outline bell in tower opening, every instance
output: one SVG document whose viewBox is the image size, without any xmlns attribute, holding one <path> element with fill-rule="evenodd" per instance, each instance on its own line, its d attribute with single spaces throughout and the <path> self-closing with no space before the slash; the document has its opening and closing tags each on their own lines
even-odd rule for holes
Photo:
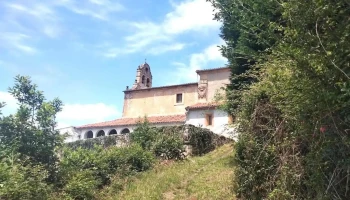
<svg viewBox="0 0 350 200">
<path fill-rule="evenodd" d="M 132 89 L 138 89 L 151 88 L 152 86 L 152 76 L 150 67 L 145 61 L 145 63 L 138 66 L 137 71 L 135 82 L 133 85 Z"/>
</svg>

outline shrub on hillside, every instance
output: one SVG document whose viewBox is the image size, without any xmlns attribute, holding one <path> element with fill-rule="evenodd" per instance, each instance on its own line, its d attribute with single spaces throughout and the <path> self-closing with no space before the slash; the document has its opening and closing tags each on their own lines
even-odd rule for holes
<svg viewBox="0 0 350 200">
<path fill-rule="evenodd" d="M 35 199 L 39 200 L 43 199 L 47 199 L 51 191 L 51 186 L 46 183 L 46 179 L 48 178 L 49 174 L 42 166 L 24 165 L 20 161 L 20 163 L 16 162 L 19 160 L 3 160 L 0 163 L 0 199 L 10 199 L 14 200 L 27 199 Z"/>
<path fill-rule="evenodd" d="M 143 149 L 152 151 L 151 150 L 153 149 L 154 145 L 156 142 L 160 132 L 154 127 L 151 127 L 146 117 L 145 117 L 143 121 L 140 120 L 136 128 L 130 135 L 131 142 L 139 144 Z"/>
<path fill-rule="evenodd" d="M 216 148 L 216 141 L 219 137 L 219 136 L 215 134 L 208 129 L 193 126 L 189 125 L 191 126 L 188 126 L 189 138 L 189 144 L 192 145 L 192 154 L 195 155 L 202 155 L 211 151 Z"/>
<path fill-rule="evenodd" d="M 128 147 L 115 147 L 106 149 L 103 156 L 101 157 L 100 162 L 104 163 L 109 171 L 109 174 L 113 174 L 116 171 L 128 173 L 145 171 L 151 168 L 154 161 L 154 158 L 151 152 L 145 151 L 138 145 L 132 145 Z"/>
<path fill-rule="evenodd" d="M 162 157 L 166 159 L 182 159 L 184 151 L 184 145 L 185 143 L 192 146 L 192 155 L 202 155 L 211 151 L 217 146 L 219 146 L 231 140 L 220 136 L 215 134 L 208 129 L 203 128 L 190 125 L 163 127 L 155 128 L 157 127 L 151 127 L 146 117 L 144 121 L 139 123 L 137 127 L 131 135 L 131 141 L 139 144 L 146 150 L 150 150 L 158 157 Z M 183 136 L 185 131 L 189 132 L 188 133 L 188 141 L 184 141 Z"/>
<path fill-rule="evenodd" d="M 63 195 L 65 199 L 83 200 L 86 199 L 94 199 L 94 195 L 98 187 L 99 183 L 97 179 L 96 179 L 92 170 L 81 170 L 73 174 L 67 182 L 63 189 Z"/>
<path fill-rule="evenodd" d="M 155 143 L 153 149 L 154 155 L 163 159 L 174 159 L 178 160 L 184 158 L 184 148 L 183 141 L 181 135 L 177 132 L 172 132 L 166 133 L 162 132 Z"/>
<path fill-rule="evenodd" d="M 110 147 L 104 150 L 101 146 L 97 146 L 93 149 L 88 149 L 78 148 L 74 150 L 67 148 L 63 150 L 62 157 L 60 164 L 60 169 L 61 185 L 65 185 L 69 183 L 70 177 L 74 176 L 76 173 L 82 170 L 91 170 L 92 174 L 98 182 L 97 182 L 99 187 L 106 184 L 110 183 L 110 178 L 117 172 L 124 175 L 128 175 L 135 172 L 145 171 L 151 168 L 154 161 L 152 153 L 143 150 L 140 146 L 134 145 L 128 147 Z"/>
</svg>

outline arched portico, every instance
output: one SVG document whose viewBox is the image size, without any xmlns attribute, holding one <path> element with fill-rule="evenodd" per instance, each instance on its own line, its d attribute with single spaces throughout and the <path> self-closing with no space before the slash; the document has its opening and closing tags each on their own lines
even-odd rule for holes
<svg viewBox="0 0 350 200">
<path fill-rule="evenodd" d="M 123 135 L 130 133 L 130 130 L 128 128 L 124 128 L 121 132 L 122 136 Z"/>
<path fill-rule="evenodd" d="M 87 131 L 84 136 L 84 140 L 85 139 L 93 138 L 93 133 L 90 129 L 90 131 Z"/>
<path fill-rule="evenodd" d="M 99 130 L 101 131 L 98 131 L 96 137 L 100 137 L 105 136 L 105 132 L 103 130 Z"/>
<path fill-rule="evenodd" d="M 108 135 L 113 135 L 117 134 L 117 133 L 116 129 L 113 129 L 109 131 Z"/>
</svg>

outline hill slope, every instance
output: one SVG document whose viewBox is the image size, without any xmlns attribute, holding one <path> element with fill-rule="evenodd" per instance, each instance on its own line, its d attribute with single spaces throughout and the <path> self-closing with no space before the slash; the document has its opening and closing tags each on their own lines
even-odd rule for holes
<svg viewBox="0 0 350 200">
<path fill-rule="evenodd" d="M 123 191 L 109 197 L 111 199 L 153 199 L 166 199 L 170 200 L 183 199 L 226 199 L 235 199 L 231 189 L 233 176 L 232 161 L 232 144 L 227 144 L 202 157 L 194 157 L 182 162 L 170 163 L 165 163 L 147 172 L 141 174 L 134 180 L 126 184 Z"/>
</svg>

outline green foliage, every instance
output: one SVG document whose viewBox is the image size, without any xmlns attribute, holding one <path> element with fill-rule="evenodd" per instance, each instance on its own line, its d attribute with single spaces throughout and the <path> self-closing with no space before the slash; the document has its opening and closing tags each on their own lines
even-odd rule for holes
<svg viewBox="0 0 350 200">
<path fill-rule="evenodd" d="M 195 155 L 202 155 L 211 151 L 216 148 L 216 141 L 219 137 L 219 136 L 215 134 L 208 129 L 197 127 L 190 125 L 189 127 L 188 125 L 189 140 L 188 144 L 192 145 L 192 154 Z"/>
<path fill-rule="evenodd" d="M 145 171 L 152 167 L 154 159 L 151 153 L 143 150 L 142 148 L 136 145 L 128 147 L 111 147 L 104 149 L 100 146 L 95 146 L 95 148 L 91 149 L 78 148 L 75 150 L 67 148 L 63 150 L 59 169 L 60 169 L 59 173 L 61 178 L 61 185 L 66 185 L 72 176 L 78 172 L 82 170 L 90 170 L 95 179 L 99 182 L 98 186 L 102 186 L 109 183 L 112 176 L 117 173 L 124 176 L 129 175 L 135 172 Z"/>
<path fill-rule="evenodd" d="M 154 145 L 153 150 L 154 154 L 158 157 L 160 157 L 164 159 L 182 159 L 185 157 L 183 156 L 184 150 L 184 144 L 181 136 L 181 132 L 177 131 L 173 129 L 165 129 L 164 127 L 163 131 L 159 130 L 158 130 L 160 133 Z"/>
<path fill-rule="evenodd" d="M 24 165 L 24 163 L 19 161 L 16 157 L 10 158 L 2 159 L 0 163 L 0 199 L 11 199 L 15 200 L 26 199 L 34 199 L 43 200 L 48 199 L 48 197 L 52 191 L 52 187 L 45 182 L 48 177 L 48 173 L 42 166 L 34 165 Z"/>
<path fill-rule="evenodd" d="M 97 186 L 99 185 L 98 181 L 93 174 L 93 172 L 89 170 L 83 170 L 81 171 L 76 171 L 69 179 L 63 189 L 64 192 L 62 196 L 64 196 L 66 200 L 67 199 L 81 200 L 88 199 L 94 199 L 94 194 L 95 194 L 97 190 Z"/>
<path fill-rule="evenodd" d="M 96 145 L 100 146 L 104 146 L 102 147 L 107 148 L 111 146 L 116 146 L 117 144 L 117 142 L 123 143 L 127 143 L 128 141 L 127 135 L 108 135 L 110 136 L 92 138 L 88 139 L 73 141 L 75 142 L 70 142 L 63 145 L 65 146 L 72 149 L 76 149 L 80 147 L 88 149 L 93 149 Z"/>
<path fill-rule="evenodd" d="M 4 102 L 0 102 L 0 117 L 2 115 L 1 110 L 6 104 Z"/>
<path fill-rule="evenodd" d="M 149 150 L 153 152 L 157 157 L 161 157 L 167 159 L 184 159 L 184 144 L 191 145 L 192 147 L 192 155 L 202 155 L 211 151 L 217 146 L 221 145 L 230 140 L 217 135 L 212 132 L 208 129 L 205 129 L 200 127 L 196 127 L 192 125 L 175 126 L 167 127 L 159 127 L 161 128 L 151 127 L 146 118 L 142 123 L 141 121 L 131 135 L 131 141 L 135 143 L 140 144 L 145 150 Z M 187 132 L 188 136 L 187 141 L 183 139 L 184 132 Z"/>
<path fill-rule="evenodd" d="M 152 150 L 155 143 L 159 134 L 156 129 L 155 127 L 151 127 L 147 119 L 147 117 L 146 116 L 142 122 L 141 119 L 138 123 L 136 128 L 130 136 L 132 142 L 139 144 L 143 149 L 148 150 Z"/>
<path fill-rule="evenodd" d="M 50 178 L 53 180 L 57 161 L 57 157 L 54 150 L 61 145 L 62 139 L 59 134 L 60 133 L 54 129 L 56 124 L 55 119 L 56 114 L 61 110 L 62 102 L 57 98 L 52 101 L 46 102 L 42 92 L 38 90 L 36 85 L 32 83 L 29 77 L 21 76 L 16 76 L 14 87 L 9 88 L 9 92 L 17 99 L 20 104 L 20 106 L 16 114 L 0 118 L 0 158 L 4 157 L 10 153 L 14 152 L 18 153 L 20 159 L 26 159 L 30 164 L 43 166 L 50 174 Z"/>
<path fill-rule="evenodd" d="M 235 157 L 237 165 L 235 169 L 236 181 L 236 191 L 241 199 L 350 199 L 349 177 L 350 123 L 349 97 L 350 73 L 350 42 L 349 3 L 343 0 L 337 1 L 312 0 L 308 1 L 289 0 L 275 1 L 249 0 L 243 2 L 239 0 L 213 0 L 212 2 L 218 10 L 216 18 L 223 21 L 222 37 L 228 44 L 222 48 L 223 55 L 228 58 L 232 71 L 232 79 L 228 94 L 226 109 L 236 114 L 240 134 Z"/>
<path fill-rule="evenodd" d="M 257 69 L 255 64 L 264 61 L 267 55 L 271 54 L 271 49 L 281 37 L 281 29 L 286 23 L 280 18 L 281 14 L 281 5 L 279 2 L 272 0 L 246 0 L 243 2 L 240 0 L 209 0 L 217 10 L 214 18 L 223 22 L 223 26 L 221 28 L 221 37 L 226 43 L 226 45 L 221 46 L 222 55 L 227 58 L 231 69 L 231 83 L 227 88 L 227 92 L 228 106 L 225 107 L 228 112 L 232 114 L 236 113 L 236 108 L 240 105 L 242 93 L 242 91 L 246 90 L 252 82 L 255 82 L 257 78 L 253 72 Z"/>
<path fill-rule="evenodd" d="M 138 144 L 145 150 L 153 152 L 155 156 L 165 159 L 183 159 L 183 152 L 184 152 L 181 128 L 176 127 L 166 128 L 161 128 L 151 127 L 146 117 L 145 116 L 144 120 L 139 122 L 135 130 L 131 133 L 130 137 L 132 142 Z"/>
</svg>

